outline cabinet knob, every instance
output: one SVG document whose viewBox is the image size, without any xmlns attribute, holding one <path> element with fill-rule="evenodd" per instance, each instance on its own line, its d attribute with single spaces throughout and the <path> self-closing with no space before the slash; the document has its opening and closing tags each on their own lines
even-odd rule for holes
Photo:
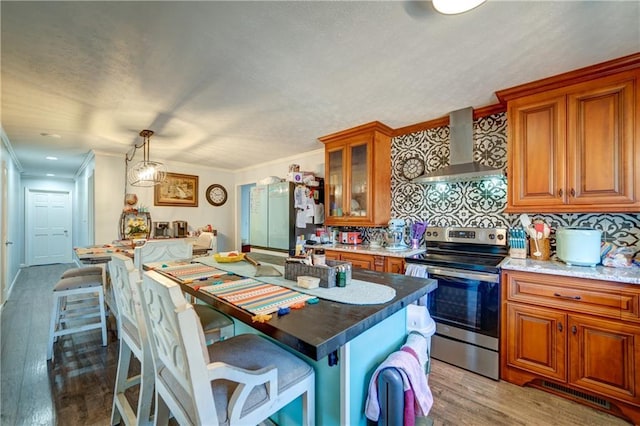
<svg viewBox="0 0 640 426">
<path fill-rule="evenodd" d="M 563 326 L 561 322 L 558 322 L 558 326 L 557 327 L 559 332 L 562 332 L 563 330 Z"/>
<path fill-rule="evenodd" d="M 574 333 L 574 336 L 577 332 L 577 328 L 574 324 L 571 329 L 573 335 Z"/>
<path fill-rule="evenodd" d="M 563 190 L 561 187 L 558 191 L 558 196 L 561 197 L 563 196 Z"/>
<path fill-rule="evenodd" d="M 570 193 L 571 196 L 574 197 L 575 197 L 575 192 L 574 188 L 571 188 Z"/>
</svg>

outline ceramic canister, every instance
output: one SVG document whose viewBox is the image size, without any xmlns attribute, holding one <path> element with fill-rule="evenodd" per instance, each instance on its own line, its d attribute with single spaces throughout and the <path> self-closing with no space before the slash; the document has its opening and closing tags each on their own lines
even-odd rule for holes
<svg viewBox="0 0 640 426">
<path fill-rule="evenodd" d="M 558 258 L 569 265 L 588 266 L 595 266 L 601 262 L 600 252 L 602 231 L 590 228 L 570 227 L 565 228 L 558 228 L 556 232 L 556 253 Z"/>
</svg>

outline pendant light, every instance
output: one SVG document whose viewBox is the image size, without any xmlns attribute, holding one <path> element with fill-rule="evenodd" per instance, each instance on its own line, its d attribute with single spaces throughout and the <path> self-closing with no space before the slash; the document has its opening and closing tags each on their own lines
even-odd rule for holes
<svg viewBox="0 0 640 426">
<path fill-rule="evenodd" d="M 141 130 L 140 135 L 143 139 L 142 145 L 136 145 L 130 158 L 126 154 L 125 159 L 126 167 L 133 158 L 137 149 L 143 148 L 143 161 L 137 163 L 127 170 L 127 181 L 132 186 L 147 187 L 157 185 L 165 181 L 167 169 L 163 163 L 149 160 L 150 142 L 150 137 L 155 133 L 151 130 Z"/>
<path fill-rule="evenodd" d="M 469 11 L 479 6 L 487 0 L 432 0 L 433 5 L 436 10 L 441 13 L 450 15 L 453 14 L 457 14 Z"/>
</svg>

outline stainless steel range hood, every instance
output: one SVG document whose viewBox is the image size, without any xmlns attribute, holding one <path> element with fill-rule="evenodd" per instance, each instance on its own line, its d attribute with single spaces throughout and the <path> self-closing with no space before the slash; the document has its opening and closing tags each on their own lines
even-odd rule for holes
<svg viewBox="0 0 640 426">
<path fill-rule="evenodd" d="M 412 180 L 412 182 L 428 184 L 442 182 L 450 182 L 471 181 L 485 179 L 491 177 L 501 177 L 504 175 L 502 170 L 483 165 L 473 161 L 473 109 L 470 107 L 459 110 L 450 113 L 450 165 L 430 173 L 426 173 Z"/>
</svg>

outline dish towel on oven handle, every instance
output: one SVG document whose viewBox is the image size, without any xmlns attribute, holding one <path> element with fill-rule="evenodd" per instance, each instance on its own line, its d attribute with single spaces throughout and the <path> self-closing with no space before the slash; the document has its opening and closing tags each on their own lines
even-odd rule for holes
<svg viewBox="0 0 640 426">
<path fill-rule="evenodd" d="M 380 408 L 377 391 L 377 379 L 380 372 L 385 368 L 392 367 L 398 370 L 403 379 L 404 401 L 404 416 L 405 426 L 414 425 L 416 416 L 426 416 L 433 405 L 433 396 L 428 384 L 424 368 L 427 359 L 419 354 L 427 354 L 427 339 L 419 333 L 410 333 L 405 344 L 399 350 L 389 355 L 385 360 L 374 372 L 370 381 L 368 395 L 365 408 L 366 417 L 373 421 L 378 421 L 380 414 Z"/>
<path fill-rule="evenodd" d="M 410 263 L 409 262 L 406 266 L 405 276 L 409 276 L 423 278 L 429 278 L 428 275 L 427 267 L 425 265 Z"/>
</svg>

